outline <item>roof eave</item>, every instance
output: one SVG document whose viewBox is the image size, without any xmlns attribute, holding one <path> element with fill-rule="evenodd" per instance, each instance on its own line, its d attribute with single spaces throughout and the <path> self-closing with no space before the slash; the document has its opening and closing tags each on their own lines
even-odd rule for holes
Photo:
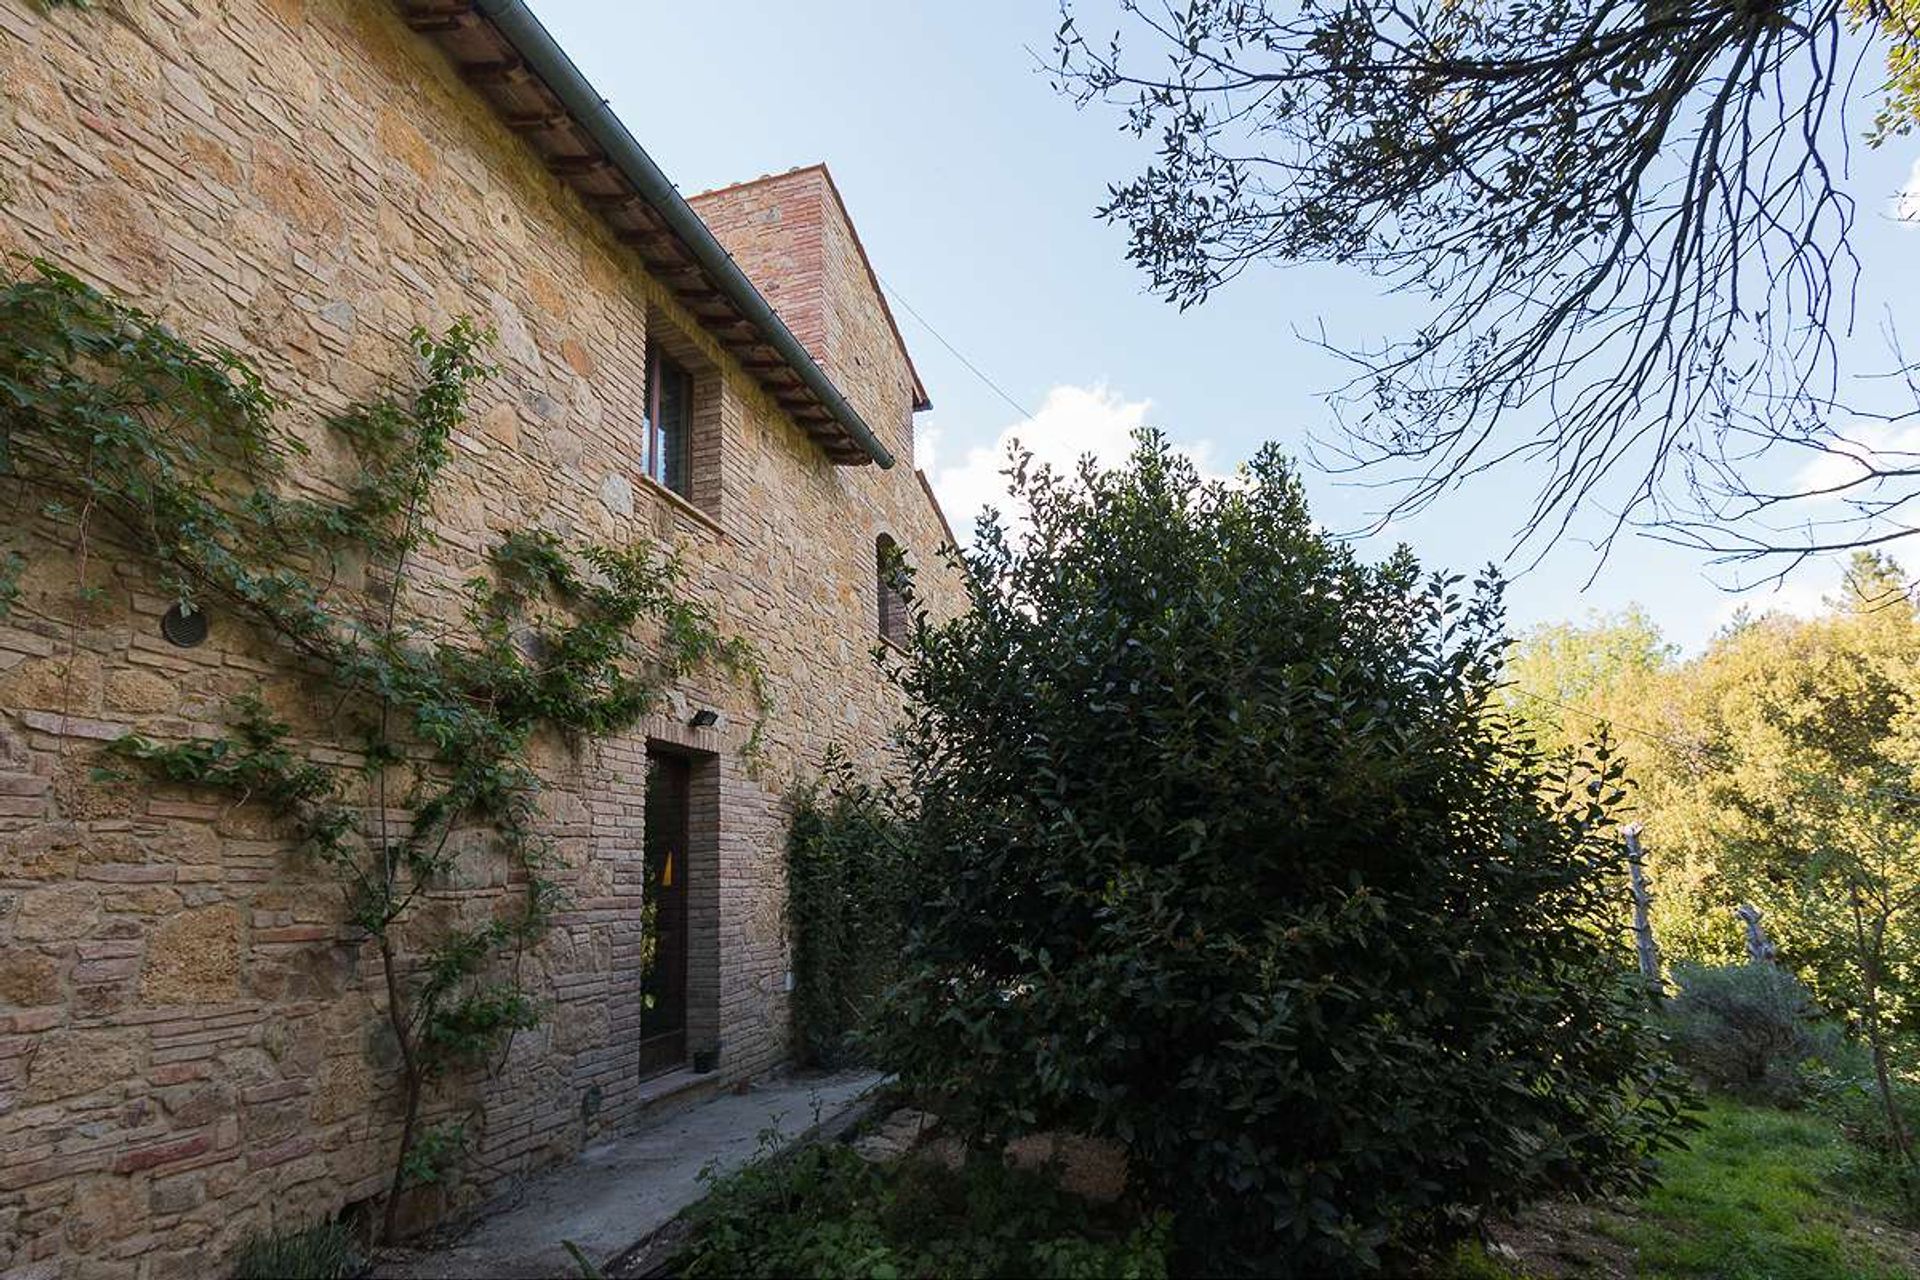
<svg viewBox="0 0 1920 1280">
<path fill-rule="evenodd" d="M 894 457 L 774 311 L 522 0 L 395 0 L 409 26 L 432 39 L 510 127 L 529 141 L 551 172 L 569 185 L 621 241 L 636 250 L 651 272 L 742 365 L 836 464 L 893 466 Z"/>
</svg>

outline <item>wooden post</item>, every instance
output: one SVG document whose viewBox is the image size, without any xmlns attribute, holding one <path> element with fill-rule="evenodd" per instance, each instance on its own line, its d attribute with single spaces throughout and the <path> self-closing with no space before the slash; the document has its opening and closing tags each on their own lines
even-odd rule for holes
<svg viewBox="0 0 1920 1280">
<path fill-rule="evenodd" d="M 1661 973 L 1661 959 L 1650 921 L 1650 894 L 1647 887 L 1639 838 L 1642 828 L 1638 823 L 1625 827 L 1624 832 L 1628 861 L 1628 871 L 1633 900 L 1633 929 L 1640 971 L 1648 983 L 1657 989 L 1664 989 Z"/>
<path fill-rule="evenodd" d="M 1747 951 L 1750 963 L 1770 963 L 1776 960 L 1776 949 L 1767 936 L 1760 922 L 1762 913 L 1750 903 L 1742 903 L 1734 912 L 1743 924 Z"/>
</svg>

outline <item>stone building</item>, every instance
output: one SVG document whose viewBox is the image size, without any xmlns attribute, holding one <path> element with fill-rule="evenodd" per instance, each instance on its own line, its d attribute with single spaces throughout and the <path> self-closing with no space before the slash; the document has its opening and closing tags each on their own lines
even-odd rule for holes
<svg viewBox="0 0 1920 1280">
<path fill-rule="evenodd" d="M 318 435 L 325 416 L 409 376 L 404 335 L 470 315 L 496 330 L 499 373 L 482 386 L 438 498 L 439 556 L 461 573 L 504 531 L 533 526 L 600 541 L 655 540 L 681 551 L 694 592 L 755 646 L 771 680 L 760 752 L 742 757 L 756 712 L 741 689 L 717 677 L 688 681 L 635 733 L 543 757 L 543 822 L 564 859 L 571 905 L 532 961 L 547 1014 L 481 1086 L 461 1183 L 422 1217 L 472 1204 L 680 1090 L 720 1086 L 774 1068 L 785 1054 L 789 955 L 783 922 L 784 795 L 836 744 L 868 769 L 884 769 L 898 704 L 872 654 L 899 614 L 876 566 L 895 547 L 920 569 L 919 589 L 936 613 L 959 607 L 960 591 L 936 552 L 951 536 L 913 460 L 913 415 L 927 400 L 831 177 L 818 165 L 683 201 L 517 0 L 136 0 L 80 8 L 0 0 L 0 253 L 46 258 L 161 317 L 183 336 L 226 344 L 259 363 L 295 428 Z M 217 732 L 232 696 L 255 687 L 277 709 L 314 697 L 237 623 L 213 615 L 206 642 L 182 648 L 161 633 L 168 601 L 138 554 L 102 538 L 79 551 L 71 524 L 43 518 L 30 497 L 1 491 L 0 549 L 24 555 L 19 597 L 0 625 L 0 1272 L 9 1277 L 207 1276 L 247 1233 L 310 1224 L 384 1192 L 397 1131 L 391 1073 L 378 1062 L 378 976 L 343 926 L 339 901 L 256 808 L 95 779 L 100 744 L 130 730 L 168 741 Z M 682 970 L 678 1026 L 641 1025 L 641 915 L 651 827 L 676 830 Z M 485 898 L 508 890 L 484 881 L 441 892 Z"/>
</svg>

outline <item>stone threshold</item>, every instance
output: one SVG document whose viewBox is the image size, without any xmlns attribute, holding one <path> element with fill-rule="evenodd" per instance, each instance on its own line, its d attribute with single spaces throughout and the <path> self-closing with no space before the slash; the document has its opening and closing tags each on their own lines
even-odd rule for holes
<svg viewBox="0 0 1920 1280">
<path fill-rule="evenodd" d="M 733 1087 L 720 1072 L 697 1073 L 689 1067 L 682 1067 L 641 1081 L 636 1093 L 636 1101 L 640 1109 L 633 1126 L 645 1125 L 663 1117 L 684 1106 L 696 1105 L 732 1087 L 751 1088 L 745 1080 Z"/>
</svg>

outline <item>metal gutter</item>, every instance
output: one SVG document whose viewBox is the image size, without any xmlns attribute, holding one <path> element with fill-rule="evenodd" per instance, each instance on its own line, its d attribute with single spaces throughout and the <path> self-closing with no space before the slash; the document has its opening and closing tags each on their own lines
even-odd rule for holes
<svg viewBox="0 0 1920 1280">
<path fill-rule="evenodd" d="M 604 154 L 653 209 L 741 316 L 754 325 L 838 423 L 880 468 L 892 468 L 895 459 L 750 281 L 523 0 L 474 0 L 474 7 L 492 23 Z"/>
</svg>

